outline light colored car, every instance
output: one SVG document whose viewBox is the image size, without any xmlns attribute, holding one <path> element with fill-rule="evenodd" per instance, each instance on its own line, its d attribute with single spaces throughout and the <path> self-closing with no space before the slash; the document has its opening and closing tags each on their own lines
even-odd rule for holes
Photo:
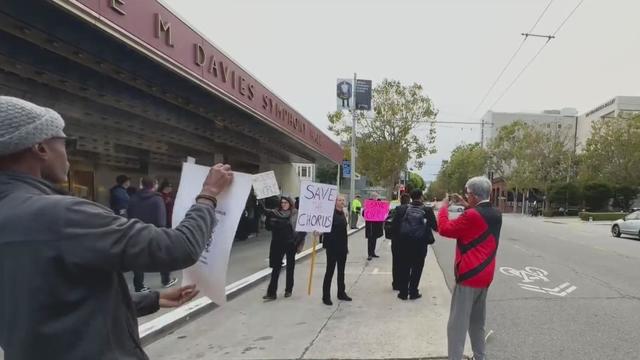
<svg viewBox="0 0 640 360">
<path fill-rule="evenodd" d="M 613 236 L 618 237 L 622 235 L 631 235 L 640 237 L 640 211 L 636 211 L 624 217 L 623 219 L 617 220 L 613 223 L 611 230 Z"/>
</svg>

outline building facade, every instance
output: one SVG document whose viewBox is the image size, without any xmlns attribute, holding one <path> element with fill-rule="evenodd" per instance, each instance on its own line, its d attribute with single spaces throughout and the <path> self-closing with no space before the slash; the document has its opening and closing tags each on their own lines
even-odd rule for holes
<svg viewBox="0 0 640 360">
<path fill-rule="evenodd" d="M 635 113 L 640 112 L 640 97 L 636 96 L 617 96 L 579 116 L 577 130 L 577 147 L 578 151 L 583 150 L 587 141 L 591 136 L 593 123 L 598 120 L 617 117 L 621 113 Z"/>
<path fill-rule="evenodd" d="M 145 175 L 178 183 L 182 163 L 190 156 L 199 164 L 210 165 L 219 162 L 230 163 L 235 170 L 250 173 L 274 170 L 284 193 L 294 195 L 298 193 L 300 179 L 314 179 L 315 164 L 339 164 L 344 153 L 340 146 L 204 36 L 159 1 L 51 0 L 6 0 L 0 8 L 0 94 L 22 98 L 58 111 L 67 122 L 66 133 L 76 139 L 77 146 L 69 152 L 71 167 L 68 188 L 74 195 L 108 204 L 109 190 L 118 174 L 127 174 L 136 186 L 139 178 Z"/>
<path fill-rule="evenodd" d="M 576 110 L 572 108 L 566 108 L 561 110 L 547 110 L 540 113 L 512 112 L 497 112 L 489 111 L 481 118 L 482 126 L 481 145 L 486 148 L 497 135 L 500 129 L 517 121 L 521 121 L 529 125 L 535 126 L 540 128 L 557 131 L 564 131 L 571 136 L 571 142 L 575 147 L 576 132 L 578 120 L 578 114 Z"/>
</svg>

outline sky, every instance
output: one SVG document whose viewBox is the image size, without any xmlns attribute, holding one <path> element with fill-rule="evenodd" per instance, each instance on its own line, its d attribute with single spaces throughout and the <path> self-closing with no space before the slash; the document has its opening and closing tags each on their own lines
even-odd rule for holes
<svg viewBox="0 0 640 360">
<path fill-rule="evenodd" d="M 521 33 L 530 31 L 550 0 L 218 0 L 214 1 L 188 0 L 163 0 L 167 5 L 262 82 L 320 128 L 328 132 L 326 114 L 336 109 L 335 86 L 337 78 L 352 78 L 355 71 L 361 79 L 371 79 L 375 84 L 386 78 L 398 80 L 405 84 L 420 83 L 439 111 L 436 143 L 437 153 L 425 157 L 426 165 L 420 172 L 426 180 L 434 180 L 442 162 L 457 145 L 480 141 L 480 126 L 449 124 L 445 122 L 479 122 L 485 111 L 532 112 L 569 107 L 575 108 L 582 114 L 617 95 L 640 96 L 640 28 L 635 15 L 640 13 L 640 0 L 585 0 L 512 87 L 506 91 L 514 79 L 545 43 L 546 39 L 529 37 L 485 102 L 478 106 L 489 88 L 523 40 Z M 552 35 L 581 0 L 554 0 L 531 33 Z"/>
</svg>

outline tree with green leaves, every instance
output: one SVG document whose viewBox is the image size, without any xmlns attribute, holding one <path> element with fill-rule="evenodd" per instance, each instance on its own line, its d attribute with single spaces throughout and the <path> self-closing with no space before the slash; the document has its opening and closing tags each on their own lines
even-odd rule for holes
<svg viewBox="0 0 640 360">
<path fill-rule="evenodd" d="M 385 79 L 373 89 L 373 99 L 374 111 L 372 116 L 360 111 L 353 112 L 357 125 L 356 138 L 357 158 L 356 171 L 366 176 L 374 182 L 383 185 L 391 191 L 408 162 L 412 159 L 415 169 L 421 169 L 424 163 L 423 159 L 428 154 L 435 152 L 435 127 L 434 122 L 437 112 L 430 98 L 424 94 L 422 86 L 418 84 L 404 85 L 398 81 Z M 352 129 L 351 122 L 347 120 L 342 111 L 327 114 L 330 124 L 329 129 L 346 142 L 350 143 Z M 426 134 L 420 136 L 416 135 L 419 129 L 426 129 Z"/>
<path fill-rule="evenodd" d="M 472 177 L 486 174 L 487 166 L 489 158 L 486 150 L 481 147 L 479 143 L 465 144 L 457 146 L 452 152 L 449 161 L 444 164 L 438 175 L 437 181 L 444 185 L 448 192 L 463 193 L 466 182 Z"/>
<path fill-rule="evenodd" d="M 576 163 L 571 134 L 566 130 L 549 130 L 528 124 L 521 121 L 516 121 L 501 128 L 497 135 L 489 145 L 490 163 L 490 168 L 496 175 L 504 178 L 511 189 L 539 189 L 545 194 L 549 194 L 554 185 L 570 182 L 574 176 Z"/>
<path fill-rule="evenodd" d="M 423 191 L 425 190 L 426 186 L 424 179 L 419 174 L 412 172 L 409 173 L 409 178 L 407 182 L 407 187 L 406 185 L 407 192 L 410 192 L 416 189 Z"/>
<path fill-rule="evenodd" d="M 316 171 L 316 180 L 321 183 L 334 185 L 337 181 L 338 169 L 336 165 L 330 164 L 332 165 L 325 165 L 317 166 Z"/>
<path fill-rule="evenodd" d="M 580 159 L 581 163 L 579 173 L 580 180 L 584 182 L 599 182 L 617 186 L 626 186 L 636 188 L 640 185 L 640 138 L 640 115 L 630 115 L 624 113 L 615 118 L 605 118 L 595 121 L 592 126 L 592 135 L 587 141 Z"/>
</svg>

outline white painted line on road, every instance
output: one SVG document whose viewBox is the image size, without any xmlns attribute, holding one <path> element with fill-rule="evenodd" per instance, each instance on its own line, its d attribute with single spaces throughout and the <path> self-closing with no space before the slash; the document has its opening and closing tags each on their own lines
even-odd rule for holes
<svg viewBox="0 0 640 360">
<path fill-rule="evenodd" d="M 487 342 L 488 338 L 495 332 L 492 330 L 490 330 L 487 334 L 485 338 L 485 342 Z"/>
</svg>

